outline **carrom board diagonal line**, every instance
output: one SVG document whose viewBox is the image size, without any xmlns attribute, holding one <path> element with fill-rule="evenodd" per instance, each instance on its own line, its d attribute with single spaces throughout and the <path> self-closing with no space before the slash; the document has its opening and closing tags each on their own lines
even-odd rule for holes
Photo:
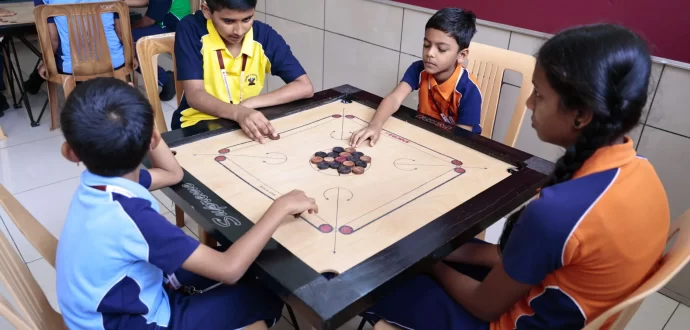
<svg viewBox="0 0 690 330">
<path fill-rule="evenodd" d="M 216 162 L 225 168 L 234 175 L 238 178 L 257 191 L 268 198 L 272 201 L 275 201 L 275 199 L 267 194 L 257 187 L 253 185 L 243 178 L 238 174 L 234 171 L 221 162 L 217 161 Z M 299 217 L 302 219 L 310 225 L 318 231 L 318 227 L 302 216 Z M 244 170 L 243 168 L 238 165 L 238 167 L 239 167 Z M 324 220 L 319 217 L 318 218 L 322 220 Z"/>
<path fill-rule="evenodd" d="M 441 160 L 444 161 L 452 160 L 456 159 L 447 155 L 437 151 L 413 141 L 391 131 L 384 129 L 382 129 L 382 130 L 394 135 L 402 138 L 418 146 L 428 150 L 439 155 L 441 155 L 448 158 L 449 159 L 442 159 L 436 155 L 430 154 L 416 148 L 413 148 L 414 149 Z M 354 117 L 364 122 L 368 123 L 368 122 L 356 116 Z M 412 148 L 409 144 L 404 144 L 411 148 Z"/>
<path fill-rule="evenodd" d="M 326 124 L 336 119 L 330 116 L 328 116 L 323 118 L 292 128 L 278 133 L 280 134 L 289 132 L 303 127 L 308 126 L 313 124 L 324 120 L 331 119 L 331 120 L 309 128 L 310 129 Z M 254 143 L 257 141 L 250 140 L 248 141 L 241 142 L 230 146 L 224 147 L 229 149 L 238 146 L 254 142 Z M 288 135 L 291 136 L 304 132 L 305 130 L 298 132 L 294 134 Z M 240 150 L 242 149 L 238 149 L 236 150 Z M 258 145 L 260 144 L 255 144 Z"/>
<path fill-rule="evenodd" d="M 423 183 L 420 185 L 409 190 L 389 201 L 383 204 L 378 207 L 371 210 L 345 223 L 346 225 L 351 223 L 379 209 L 399 199 L 415 190 L 420 188 L 441 177 L 452 171 L 453 170 L 449 170 L 442 173 L 436 177 Z M 410 202 L 408 202 L 386 213 L 386 215 L 396 210 Z M 453 179 L 453 178 L 437 186 L 428 191 L 433 190 L 448 182 Z M 372 221 L 375 221 L 382 217 L 379 217 Z M 457 174 L 454 178 L 458 176 Z"/>
<path fill-rule="evenodd" d="M 399 206 L 394 209 L 389 211 L 382 215 L 359 227 L 357 229 L 353 230 L 353 233 L 362 229 L 371 224 L 388 215 L 392 213 L 412 202 L 424 196 L 430 192 L 446 184 L 451 181 L 460 176 L 460 174 L 456 175 L 453 176 L 453 177 L 438 185 L 421 194 L 407 202 Z M 444 173 L 445 174 L 449 172 Z"/>
</svg>

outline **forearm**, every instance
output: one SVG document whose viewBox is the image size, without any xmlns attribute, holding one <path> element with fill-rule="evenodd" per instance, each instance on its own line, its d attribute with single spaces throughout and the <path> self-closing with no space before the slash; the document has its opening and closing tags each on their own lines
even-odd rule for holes
<svg viewBox="0 0 690 330">
<path fill-rule="evenodd" d="M 149 152 L 149 157 L 151 161 L 151 168 L 149 171 L 153 178 L 150 190 L 156 190 L 166 186 L 173 185 L 181 181 L 184 173 L 181 167 L 165 142 L 161 139 L 157 147 Z"/>
<path fill-rule="evenodd" d="M 369 125 L 381 128 L 386 121 L 400 108 L 401 102 L 391 95 L 389 95 L 383 99 L 376 111 Z"/>
<path fill-rule="evenodd" d="M 454 262 L 488 267 L 492 268 L 502 261 L 498 252 L 498 248 L 495 244 L 481 243 L 474 243 L 470 242 L 463 245 L 444 258 L 444 260 Z"/>
<path fill-rule="evenodd" d="M 148 5 L 148 0 L 123 0 L 129 7 L 136 8 L 140 8 L 147 7 Z"/>
<path fill-rule="evenodd" d="M 224 276 L 224 282 L 228 284 L 234 284 L 244 275 L 249 267 L 256 259 L 280 224 L 284 215 L 275 208 L 271 206 L 260 220 L 248 231 L 243 235 L 223 253 L 223 264 L 227 266 L 226 276 Z"/>
<path fill-rule="evenodd" d="M 432 274 L 436 281 L 440 284 L 453 300 L 459 304 L 472 314 L 477 317 L 486 321 L 492 321 L 491 318 L 485 307 L 480 305 L 484 299 L 476 299 L 476 293 L 481 283 L 455 270 L 441 262 L 440 262 L 433 267 Z"/>
<path fill-rule="evenodd" d="M 224 102 L 202 89 L 191 91 L 185 93 L 188 102 L 191 107 L 201 112 L 220 118 L 235 120 L 236 109 L 238 106 Z"/>
<path fill-rule="evenodd" d="M 152 26 L 157 23 L 156 22 L 156 21 L 149 17 L 145 15 L 140 19 L 135 21 L 131 24 L 131 28 L 133 29 L 138 28 L 142 28 Z"/>
<path fill-rule="evenodd" d="M 254 109 L 288 103 L 297 100 L 307 98 L 313 96 L 313 87 L 309 79 L 305 74 L 294 81 L 287 84 L 278 89 L 268 93 L 258 95 L 248 99 L 242 103 L 246 107 Z"/>
</svg>

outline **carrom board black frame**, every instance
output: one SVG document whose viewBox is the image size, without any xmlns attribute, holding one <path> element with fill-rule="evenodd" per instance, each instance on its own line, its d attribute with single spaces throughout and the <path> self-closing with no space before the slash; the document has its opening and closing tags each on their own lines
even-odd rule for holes
<svg viewBox="0 0 690 330">
<path fill-rule="evenodd" d="M 318 273 L 272 238 L 249 270 L 249 275 L 257 278 L 273 290 L 314 326 L 324 330 L 335 329 L 362 312 L 391 287 L 413 274 L 432 260 L 443 257 L 536 195 L 539 187 L 546 181 L 553 167 L 552 163 L 532 155 L 456 127 L 448 127 L 419 116 L 416 111 L 402 106 L 393 116 L 397 118 L 512 165 L 511 175 L 400 240 L 346 271 L 333 277 Z M 182 183 L 162 190 L 172 201 L 222 244 L 232 244 L 252 227 L 253 223 L 185 170 Z M 357 102 L 376 109 L 382 100 L 380 97 L 348 85 L 317 92 L 312 98 L 261 110 L 270 121 L 339 100 L 346 102 Z M 239 129 L 237 123 L 220 119 L 201 123 L 194 126 L 164 133 L 163 138 L 171 148 Z"/>
</svg>

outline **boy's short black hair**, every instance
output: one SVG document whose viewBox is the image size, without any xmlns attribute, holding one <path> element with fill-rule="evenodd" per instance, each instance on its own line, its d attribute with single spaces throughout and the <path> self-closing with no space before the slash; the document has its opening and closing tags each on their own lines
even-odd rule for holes
<svg viewBox="0 0 690 330">
<path fill-rule="evenodd" d="M 102 176 L 109 177 L 122 176 L 133 171 L 138 167 L 149 150 L 154 127 L 154 112 L 149 102 L 139 90 L 116 78 L 95 78 L 78 85 L 67 99 L 62 109 L 60 121 L 65 139 L 76 155 L 85 165 L 90 172 Z"/>
<path fill-rule="evenodd" d="M 471 41 L 476 32 L 476 16 L 473 12 L 457 8 L 443 8 L 435 13 L 429 20 L 426 25 L 426 29 L 431 28 L 445 32 L 454 38 L 458 44 L 461 50 L 468 48 Z"/>
<path fill-rule="evenodd" d="M 251 9 L 255 9 L 257 4 L 257 0 L 206 0 L 206 3 L 210 11 L 213 12 L 225 9 L 240 11 L 246 11 Z"/>
</svg>

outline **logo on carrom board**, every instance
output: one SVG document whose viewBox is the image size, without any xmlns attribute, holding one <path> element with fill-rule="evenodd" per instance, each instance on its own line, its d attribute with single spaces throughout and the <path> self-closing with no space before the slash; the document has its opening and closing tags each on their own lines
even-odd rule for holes
<svg viewBox="0 0 690 330">
<path fill-rule="evenodd" d="M 215 203 L 207 196 L 197 188 L 194 184 L 188 183 L 184 183 L 182 186 L 198 200 L 202 204 L 204 209 L 209 210 L 216 216 L 212 219 L 214 223 L 221 227 L 225 228 L 229 227 L 233 225 L 240 226 L 241 222 L 236 218 L 227 214 L 224 210 L 228 207 L 223 206 L 219 206 Z"/>
</svg>

